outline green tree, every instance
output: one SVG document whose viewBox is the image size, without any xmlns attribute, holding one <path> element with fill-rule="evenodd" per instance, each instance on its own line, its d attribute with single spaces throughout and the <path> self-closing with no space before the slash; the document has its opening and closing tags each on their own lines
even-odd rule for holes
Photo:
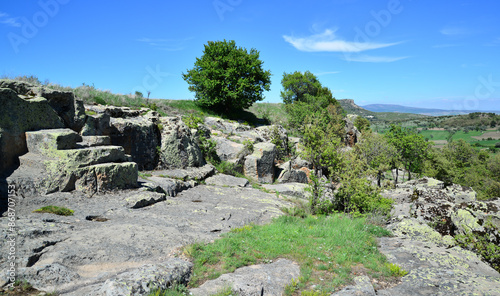
<svg viewBox="0 0 500 296">
<path fill-rule="evenodd" d="M 393 168 L 399 159 L 408 173 L 408 179 L 411 180 L 411 172 L 420 173 L 423 168 L 424 160 L 426 159 L 429 148 L 429 144 L 425 140 L 423 136 L 417 134 L 413 131 L 402 127 L 401 126 L 391 125 L 391 127 L 385 135 L 389 143 L 395 147 L 398 157 L 393 159 Z"/>
<path fill-rule="evenodd" d="M 362 133 L 367 133 L 371 132 L 370 125 L 370 121 L 367 119 L 363 117 L 359 116 L 358 115 L 354 121 L 354 126 Z"/>
<path fill-rule="evenodd" d="M 371 133 L 367 134 L 365 133 L 362 138 L 360 142 L 358 142 L 354 149 L 361 159 L 365 161 L 368 166 L 373 170 L 377 178 L 377 184 L 380 188 L 381 182 L 382 174 L 386 171 L 391 168 L 390 165 L 393 161 L 393 159 L 397 156 L 395 147 L 387 142 L 386 138 L 378 134 Z"/>
<path fill-rule="evenodd" d="M 197 58 L 193 68 L 183 75 L 183 79 L 189 84 L 189 90 L 195 92 L 195 97 L 198 104 L 203 107 L 226 112 L 248 108 L 254 103 L 264 99 L 263 92 L 270 90 L 270 80 L 271 72 L 263 70 L 263 63 L 259 58 L 259 52 L 252 48 L 249 53 L 245 48 L 237 47 L 235 41 L 210 41 L 204 47 L 202 58 Z"/>
<path fill-rule="evenodd" d="M 290 128 L 303 132 L 304 124 L 307 118 L 317 117 L 322 118 L 326 121 L 332 120 L 332 114 L 335 122 L 342 120 L 342 115 L 343 111 L 339 103 L 336 101 L 331 92 L 327 87 L 323 87 L 315 75 L 308 71 L 303 73 L 297 71 L 289 74 L 283 73 L 282 83 L 283 89 L 281 92 L 281 97 L 285 105 L 285 109 L 288 114 L 288 124 Z"/>
</svg>

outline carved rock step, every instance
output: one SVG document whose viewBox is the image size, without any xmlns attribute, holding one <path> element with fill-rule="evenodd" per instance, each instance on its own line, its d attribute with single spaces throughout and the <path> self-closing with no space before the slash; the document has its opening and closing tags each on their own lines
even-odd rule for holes
<svg viewBox="0 0 500 296">
<path fill-rule="evenodd" d="M 77 142 L 81 142 L 82 138 L 79 134 L 75 132 L 70 129 L 47 129 L 43 130 L 26 132 L 26 139 L 28 150 L 29 152 L 47 155 L 56 150 L 68 149 L 72 149 L 77 148 Z"/>
</svg>

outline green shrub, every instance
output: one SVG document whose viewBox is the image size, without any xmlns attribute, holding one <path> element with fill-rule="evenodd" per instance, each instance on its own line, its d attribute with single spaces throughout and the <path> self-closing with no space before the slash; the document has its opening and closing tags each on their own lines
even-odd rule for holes
<svg viewBox="0 0 500 296">
<path fill-rule="evenodd" d="M 459 246 L 463 247 L 462 248 L 470 250 L 481 256 L 484 260 L 490 264 L 496 271 L 500 272 L 500 247 L 492 243 L 483 235 L 473 233 L 469 231 L 465 234 L 459 234 L 454 236 L 455 239 Z M 487 223 L 485 223 L 485 227 L 488 227 Z"/>
<path fill-rule="evenodd" d="M 32 211 L 35 213 L 50 213 L 58 215 L 66 216 L 70 216 L 73 215 L 74 211 L 63 207 L 53 206 L 46 206 L 39 209 Z"/>
<path fill-rule="evenodd" d="M 94 97 L 94 102 L 101 105 L 107 105 L 106 101 L 101 97 Z"/>
<path fill-rule="evenodd" d="M 199 125 L 203 123 L 203 119 L 200 117 L 193 114 L 189 114 L 191 115 L 185 116 L 182 119 L 182 121 L 191 129 L 198 129 Z"/>
<path fill-rule="evenodd" d="M 213 164 L 217 164 L 221 161 L 220 160 L 216 152 L 216 148 L 217 144 L 216 141 L 207 138 L 203 136 L 199 136 L 199 142 L 200 148 L 205 159 L 207 161 Z"/>
</svg>

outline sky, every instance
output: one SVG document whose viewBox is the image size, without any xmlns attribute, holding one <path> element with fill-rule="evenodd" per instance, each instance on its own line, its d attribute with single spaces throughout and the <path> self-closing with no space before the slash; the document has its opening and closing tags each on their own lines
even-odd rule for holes
<svg viewBox="0 0 500 296">
<path fill-rule="evenodd" d="M 263 102 L 280 103 L 281 80 L 284 73 L 309 71 L 315 74 L 323 85 L 330 88 L 336 99 L 353 99 L 357 105 L 378 104 L 391 104 L 452 110 L 500 110 L 500 0 L 461 0 L 449 1 L 415 0 L 311 0 L 307 1 L 279 0 L 204 0 L 176 1 L 164 0 L 122 1 L 68 0 L 12 1 L 2 0 L 0 7 L 0 76 L 35 75 L 41 80 L 74 87 L 86 84 L 117 93 L 151 92 L 151 98 L 174 99 L 194 99 L 194 93 L 190 92 L 181 74 L 194 67 L 195 58 L 202 56 L 207 41 L 235 40 L 238 47 L 258 49 L 265 70 L 271 70 L 271 90 L 266 93 Z"/>
</svg>

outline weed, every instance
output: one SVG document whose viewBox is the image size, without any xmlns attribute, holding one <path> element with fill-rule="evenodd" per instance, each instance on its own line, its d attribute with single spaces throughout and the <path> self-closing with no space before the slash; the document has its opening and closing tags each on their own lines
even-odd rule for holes
<svg viewBox="0 0 500 296">
<path fill-rule="evenodd" d="M 35 213 L 50 213 L 63 216 L 69 216 L 73 215 L 74 211 L 63 207 L 53 206 L 46 206 L 39 209 L 32 211 Z"/>
<path fill-rule="evenodd" d="M 387 263 L 386 266 L 390 269 L 390 273 L 394 276 L 398 277 L 402 277 L 408 274 L 408 272 L 403 269 L 399 266 L 395 264 L 389 263 Z"/>
<path fill-rule="evenodd" d="M 94 111 L 90 110 L 86 110 L 85 113 L 85 114 L 89 116 L 95 115 L 98 114 Z"/>
</svg>

